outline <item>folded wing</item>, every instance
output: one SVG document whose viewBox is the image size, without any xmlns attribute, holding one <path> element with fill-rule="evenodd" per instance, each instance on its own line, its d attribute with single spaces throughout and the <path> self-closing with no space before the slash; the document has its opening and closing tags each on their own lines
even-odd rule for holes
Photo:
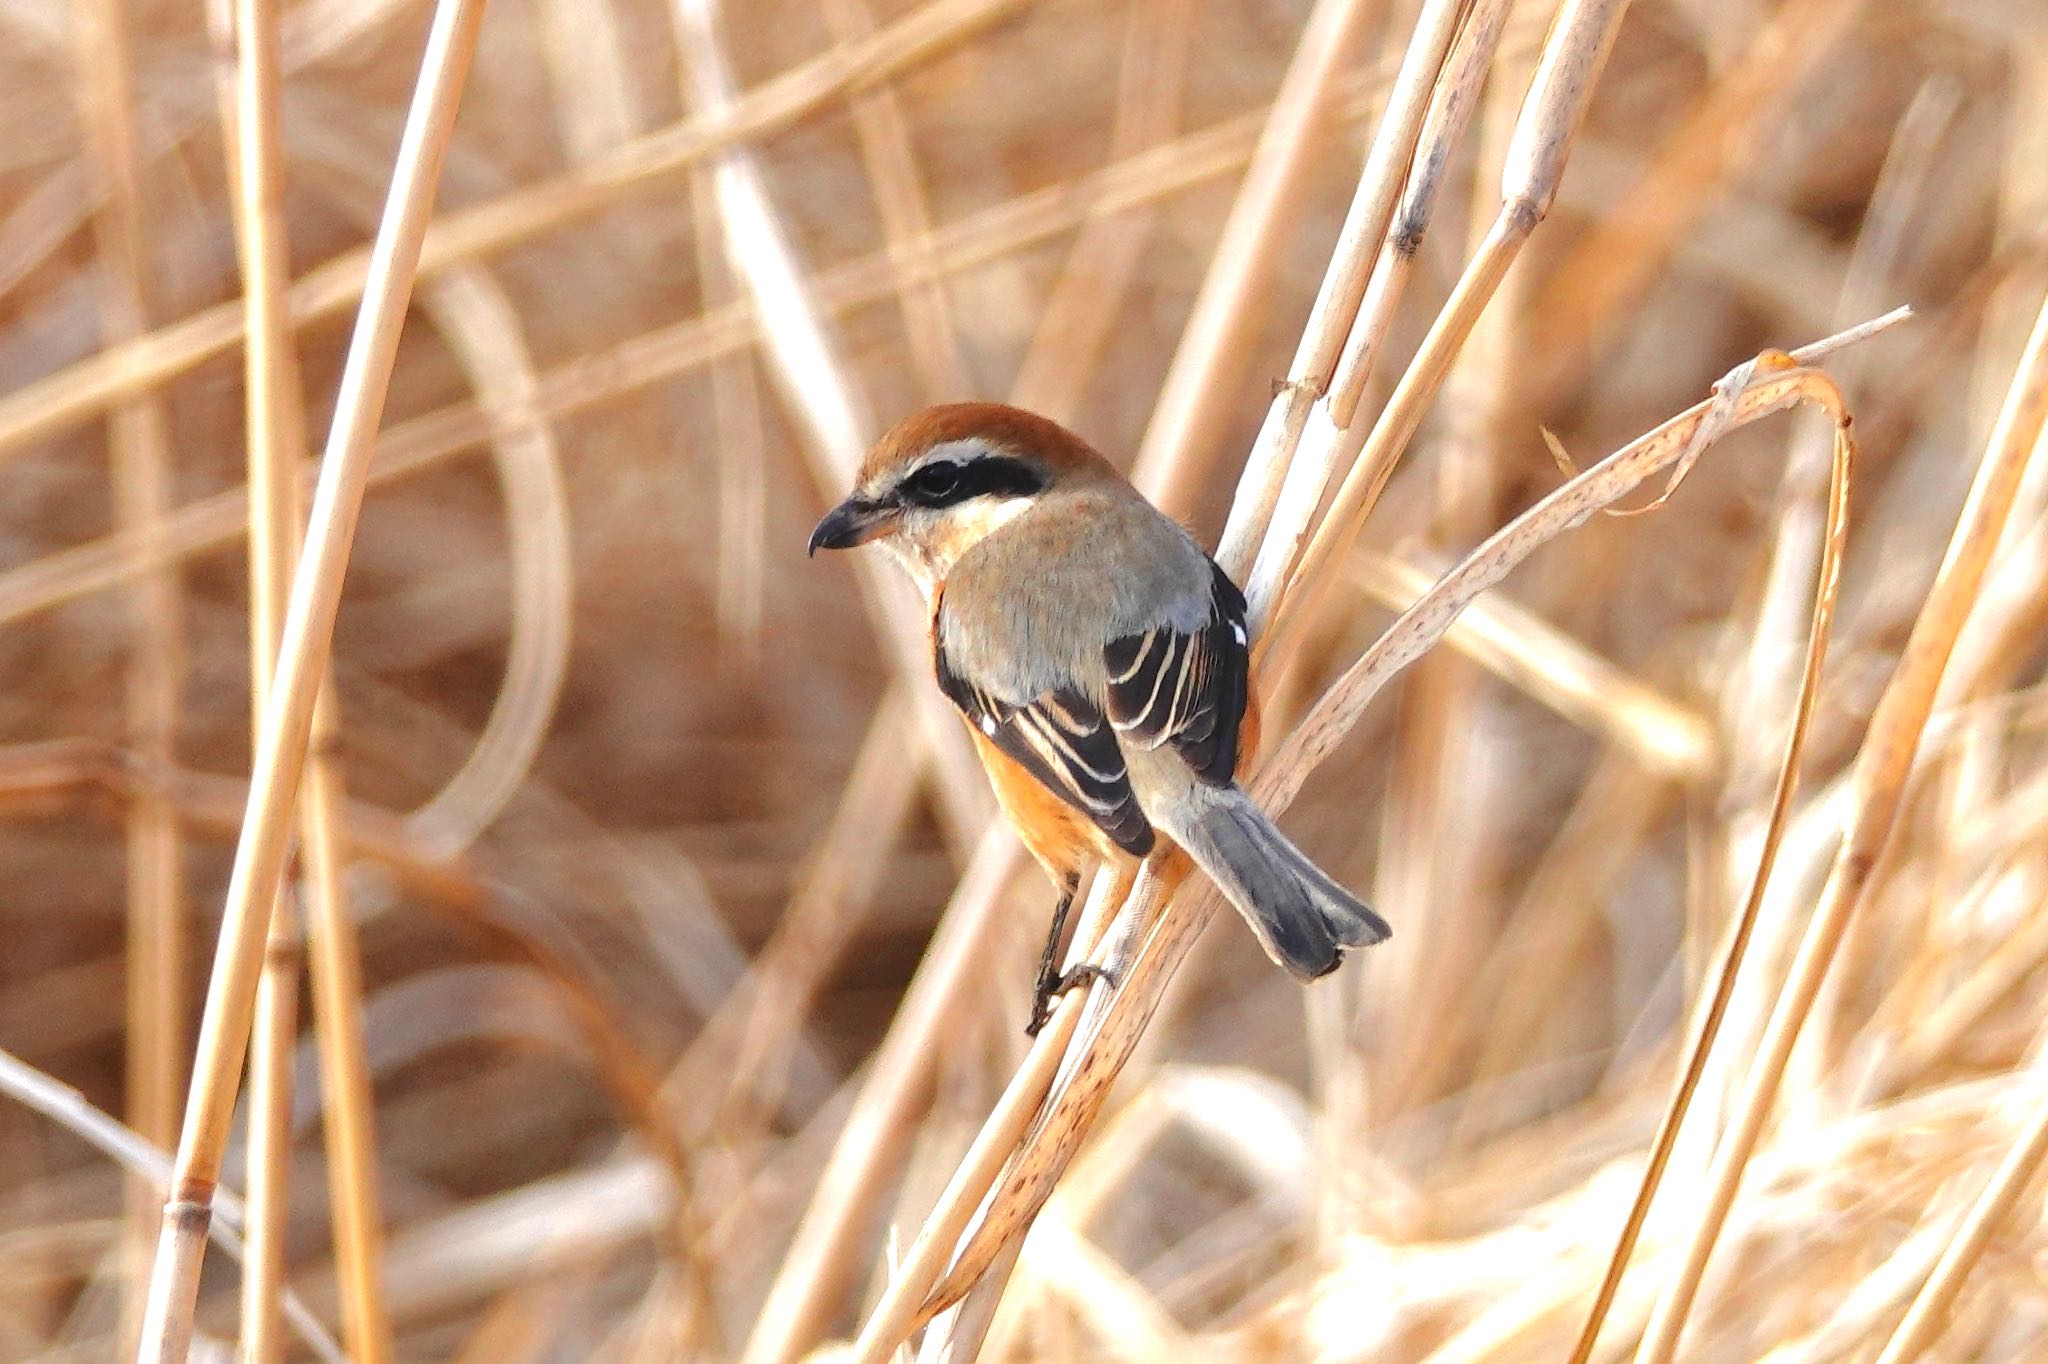
<svg viewBox="0 0 2048 1364">
<path fill-rule="evenodd" d="M 1165 626 L 1116 639 L 1105 646 L 1107 718 L 1121 743 L 1153 749 L 1168 743 L 1202 780 L 1221 787 L 1233 779 L 1239 726 L 1247 704 L 1249 656 L 1243 595 L 1223 572 L 1212 564 L 1211 616 L 1203 627 L 1190 633 Z"/>
<path fill-rule="evenodd" d="M 1117 737 L 1102 713 L 1075 688 L 1064 688 L 1043 694 L 1023 706 L 1005 702 L 954 671 L 942 647 L 937 654 L 938 681 L 945 694 L 998 749 L 1024 767 L 1044 786 L 1091 820 L 1118 846 L 1138 858 L 1150 853 L 1155 835 L 1134 795 Z"/>
</svg>

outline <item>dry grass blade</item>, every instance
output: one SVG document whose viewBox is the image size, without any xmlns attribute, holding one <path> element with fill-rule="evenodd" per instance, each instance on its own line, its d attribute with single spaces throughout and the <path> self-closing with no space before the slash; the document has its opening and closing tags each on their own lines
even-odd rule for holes
<svg viewBox="0 0 2048 1364">
<path fill-rule="evenodd" d="M 1572 1364 L 1584 1364 L 1592 1358 L 1599 1334 L 1641 1232 L 1720 1031 L 1757 922 L 1788 819 L 1814 711 L 1832 623 L 1840 593 L 1842 563 L 1848 528 L 1848 503 L 1854 448 L 1849 432 L 1849 414 L 1838 391 L 1816 386 L 1810 393 L 1824 404 L 1836 427 L 1824 539 L 1802 671 L 1756 868 L 1743 904 L 1714 973 L 1711 995 L 1688 1044 L 1680 1081 L 1659 1122 L 1641 1184 L 1572 1355 Z M 1754 362 L 1717 388 L 1718 413 L 1727 413 L 1762 366 Z M 1671 490 L 1704 446 L 1709 424 L 1703 422 L 1673 472 Z"/>
<path fill-rule="evenodd" d="M 1996 1169 L 1951 1239 L 1895 1332 L 1878 1357 L 1878 1364 L 1904 1364 L 1923 1355 L 1938 1337 L 1965 1279 L 1982 1255 L 1993 1232 L 2012 1211 L 2048 1157 L 2048 1102 L 2039 1103 L 2030 1115 L 2019 1138 Z"/>
<path fill-rule="evenodd" d="M 319 687 L 375 437 L 440 168 L 484 10 L 483 0 L 446 0 L 436 8 L 413 110 L 398 151 L 387 217 L 380 230 L 312 509 L 306 548 L 293 579 L 269 701 L 263 709 L 243 833 L 237 847 L 178 1156 L 175 1183 L 167 1199 L 138 1358 L 172 1364 L 187 1358 L 206 1228 L 246 1044 L 269 909 L 277 896 Z"/>
<path fill-rule="evenodd" d="M 292 415 L 326 435 L 436 0 L 0 0 L 0 993 L 0 1046 L 124 1122 L 147 1125 L 136 1079 L 184 1072 L 199 1011 L 165 1012 L 176 968 L 127 916 L 172 880 L 129 852 L 130 828 L 174 826 L 193 910 L 234 889 L 250 968 L 245 1088 L 216 1154 L 218 1229 L 255 1227 L 243 1264 L 203 1264 L 191 1355 L 491 1360 L 1220 1364 L 1480 1364 L 1569 1358 L 1647 1171 L 1670 1152 L 1590 1359 L 1629 1358 L 1686 1266 L 1726 1132 L 1886 736 L 1869 725 L 1924 603 L 2048 288 L 2048 36 L 2026 6 L 1664 0 L 1119 0 L 548 0 L 489 8 L 430 212 L 300 769 L 251 777 L 250 683 L 274 660 L 292 533 L 322 471 Z M 2032 458 L 1946 666 L 1886 837 L 1790 1050 L 1678 1341 L 1701 1364 L 1941 1356 L 2014 1364 L 2048 1354 L 2037 1145 L 2048 926 L 2048 462 Z M 1088 892 L 1066 961 L 1122 966 L 1124 984 L 1071 992 L 1040 1051 L 1020 1029 L 1051 894 L 990 811 L 883 554 L 803 558 L 804 536 L 875 429 L 930 401 L 1001 396 L 1065 423 L 1127 471 L 1261 600 L 1259 762 L 1288 837 L 1394 926 L 1395 938 L 1304 991 L 1172 860 Z M 161 1190 L 48 1124 L 26 1082 L 0 1110 L 0 1360 L 133 1359 Z M 1481 543 L 1563 484 L 1542 437 L 1591 462 L 1694 402 L 1735 361 L 1905 300 L 1923 320 L 1812 370 L 1754 369 L 1746 401 L 1800 408 L 1761 422 L 1734 394 L 1626 454 L 1627 506 L 1669 505 L 1539 540 Z M 1855 410 L 1854 512 L 1820 685 L 1795 715 L 1828 533 L 1831 383 Z M 292 1009 L 289 923 L 233 864 L 249 808 L 291 790 L 283 867 L 307 965 Z M 194 1111 L 227 1112 L 223 1026 Z M 1683 1122 L 1671 1101 L 1728 995 Z M 175 633 L 183 677 L 143 655 Z"/>
<path fill-rule="evenodd" d="M 1952 649 L 1976 597 L 2030 456 L 2048 418 L 2048 306 L 2042 307 L 1934 584 L 1923 603 L 1901 659 L 1871 721 L 1856 765 L 1855 802 L 1839 851 L 1773 1011 L 1757 1057 L 1748 1071 L 1734 1112 L 1717 1146 L 1704 1207 L 1687 1236 L 1681 1267 L 1663 1289 L 1637 1356 L 1645 1364 L 1674 1358 L 1698 1284 L 1774 1100 L 1792 1049 L 1843 935 L 1865 894 L 1897 815 L 1916 752 Z"/>
</svg>

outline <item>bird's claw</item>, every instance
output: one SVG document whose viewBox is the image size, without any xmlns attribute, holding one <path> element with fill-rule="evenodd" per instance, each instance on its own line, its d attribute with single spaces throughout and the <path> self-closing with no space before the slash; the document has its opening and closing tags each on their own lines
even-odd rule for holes
<svg viewBox="0 0 2048 1364">
<path fill-rule="evenodd" d="M 1035 994 L 1032 1018 L 1026 1028 L 1027 1036 L 1036 1037 L 1050 1019 L 1054 1001 L 1071 990 L 1094 981 L 1101 981 L 1114 989 L 1119 982 L 1116 974 L 1108 968 L 1084 961 L 1075 965 L 1057 977 L 1041 981 Z"/>
</svg>

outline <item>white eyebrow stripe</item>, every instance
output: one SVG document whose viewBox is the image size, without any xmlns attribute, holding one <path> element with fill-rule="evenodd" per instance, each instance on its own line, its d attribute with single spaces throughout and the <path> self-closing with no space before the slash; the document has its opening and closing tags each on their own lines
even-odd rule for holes
<svg viewBox="0 0 2048 1364">
<path fill-rule="evenodd" d="M 988 441 L 980 437 L 965 437 L 935 444 L 927 448 L 922 457 L 911 467 L 916 468 L 935 462 L 947 461 L 965 463 L 994 453 L 995 449 Z"/>
</svg>

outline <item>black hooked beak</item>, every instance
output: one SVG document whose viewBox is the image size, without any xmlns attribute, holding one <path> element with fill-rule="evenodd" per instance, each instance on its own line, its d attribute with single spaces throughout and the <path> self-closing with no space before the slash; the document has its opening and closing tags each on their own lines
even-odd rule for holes
<svg viewBox="0 0 2048 1364">
<path fill-rule="evenodd" d="M 895 516 L 895 508 L 852 496 L 830 511 L 818 523 L 809 540 L 807 553 L 814 556 L 819 549 L 843 549 L 859 545 L 887 532 Z"/>
</svg>

